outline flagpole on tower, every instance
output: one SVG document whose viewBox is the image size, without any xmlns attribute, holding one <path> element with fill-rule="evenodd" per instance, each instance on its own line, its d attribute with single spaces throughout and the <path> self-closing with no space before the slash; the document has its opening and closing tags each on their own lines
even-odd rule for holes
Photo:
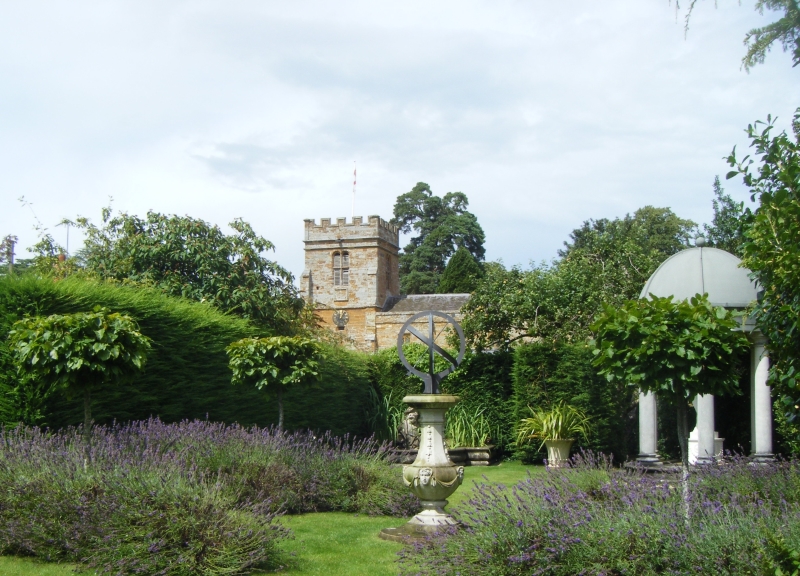
<svg viewBox="0 0 800 576">
<path fill-rule="evenodd" d="M 355 214 L 354 210 L 355 208 L 356 183 L 357 178 L 356 177 L 356 161 L 354 161 L 354 175 L 353 188 L 352 209 L 351 218 L 354 218 Z"/>
</svg>

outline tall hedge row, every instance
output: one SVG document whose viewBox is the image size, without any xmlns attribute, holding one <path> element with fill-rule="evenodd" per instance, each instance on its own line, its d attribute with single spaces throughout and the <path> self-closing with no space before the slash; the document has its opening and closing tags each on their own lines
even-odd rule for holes
<svg viewBox="0 0 800 576">
<path fill-rule="evenodd" d="M 522 345 L 514 350 L 513 381 L 514 415 L 515 422 L 530 415 L 529 407 L 548 407 L 560 401 L 564 401 L 585 411 L 591 420 L 592 432 L 587 441 L 577 441 L 575 446 L 613 454 L 617 462 L 637 453 L 636 437 L 638 433 L 638 413 L 636 407 L 637 394 L 631 389 L 611 384 L 597 375 L 591 364 L 592 356 L 590 349 L 585 344 L 569 344 L 555 345 L 543 343 Z M 528 460 L 540 456 L 534 446 L 518 451 L 518 456 Z"/>
<path fill-rule="evenodd" d="M 126 421 L 156 416 L 167 422 L 196 418 L 263 426 L 277 422 L 277 404 L 273 397 L 249 387 L 231 385 L 225 347 L 234 340 L 259 333 L 248 321 L 220 313 L 211 306 L 167 296 L 156 290 L 119 286 L 71 278 L 61 281 L 23 276 L 0 278 L 0 418 L 11 423 L 19 419 L 11 392 L 18 378 L 4 342 L 11 324 L 25 315 L 49 315 L 91 310 L 96 304 L 128 314 L 137 320 L 142 332 L 154 341 L 144 372 L 128 381 L 93 396 L 93 413 L 96 422 Z M 337 434 L 366 432 L 365 408 L 369 398 L 369 374 L 366 364 L 359 355 L 340 350 L 329 350 L 319 381 L 307 387 L 292 389 L 285 395 L 286 427 L 330 430 Z M 79 424 L 82 420 L 80 403 L 55 393 L 45 404 L 43 424 L 54 427 Z"/>
<path fill-rule="evenodd" d="M 513 362 L 513 354 L 506 352 L 467 354 L 459 368 L 443 382 L 444 392 L 458 395 L 467 414 L 475 414 L 477 410 L 481 409 L 493 428 L 497 427 L 500 431 L 491 441 L 506 451 L 513 444 L 515 424 L 512 378 Z"/>
</svg>

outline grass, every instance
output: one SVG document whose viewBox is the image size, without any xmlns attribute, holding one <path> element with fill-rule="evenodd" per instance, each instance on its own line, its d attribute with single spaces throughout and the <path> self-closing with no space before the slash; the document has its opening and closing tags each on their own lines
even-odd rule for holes
<svg viewBox="0 0 800 576">
<path fill-rule="evenodd" d="M 389 517 L 373 517 L 355 514 L 335 512 L 296 515 L 283 517 L 281 521 L 294 532 L 294 539 L 280 543 L 280 547 L 286 554 L 286 568 L 279 573 L 288 576 L 388 576 L 397 574 L 396 555 L 403 545 L 382 540 L 377 536 L 381 529 L 402 524 L 402 520 Z M 533 475 L 546 474 L 544 467 L 527 466 L 517 462 L 504 462 L 499 465 L 487 467 L 466 467 L 464 484 L 450 499 L 450 509 L 467 500 L 477 483 L 488 481 L 493 484 L 512 485 L 527 477 L 528 471 Z M 75 576 L 74 566 L 67 564 L 41 563 L 27 558 L 0 557 L 0 573 L 4 576 Z"/>
<path fill-rule="evenodd" d="M 44 563 L 33 559 L 7 556 L 4 557 L 0 556 L 0 573 L 4 576 L 73 576 L 79 574 L 89 575 L 85 572 L 76 574 L 74 565 L 68 564 Z"/>
</svg>

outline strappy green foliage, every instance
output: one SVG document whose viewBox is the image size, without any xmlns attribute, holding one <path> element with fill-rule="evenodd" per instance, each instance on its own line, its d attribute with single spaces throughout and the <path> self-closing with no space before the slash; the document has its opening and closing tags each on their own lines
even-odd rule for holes
<svg viewBox="0 0 800 576">
<path fill-rule="evenodd" d="M 562 401 L 556 404 L 549 409 L 530 409 L 532 416 L 521 420 L 517 430 L 517 441 L 519 445 L 535 440 L 541 440 L 540 448 L 549 440 L 573 440 L 578 436 L 587 437 L 591 428 L 587 415 L 581 410 Z"/>
</svg>

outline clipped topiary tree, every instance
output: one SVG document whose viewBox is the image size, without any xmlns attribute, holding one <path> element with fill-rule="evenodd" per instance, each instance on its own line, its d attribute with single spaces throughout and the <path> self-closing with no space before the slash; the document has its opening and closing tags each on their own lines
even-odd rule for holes
<svg viewBox="0 0 800 576">
<path fill-rule="evenodd" d="M 68 397 L 82 396 L 84 407 L 84 435 L 88 439 L 91 427 L 91 392 L 142 369 L 150 346 L 150 340 L 139 332 L 136 322 L 129 316 L 112 312 L 105 308 L 97 307 L 91 312 L 25 318 L 14 323 L 8 335 L 8 344 L 21 376 L 26 376 L 27 380 L 19 385 L 34 385 L 38 383 L 47 387 L 63 389 Z"/>
<path fill-rule="evenodd" d="M 684 493 L 687 489 L 688 465 L 688 406 L 697 394 L 721 395 L 739 392 L 734 356 L 747 350 L 750 346 L 743 332 L 735 330 L 738 325 L 731 312 L 721 307 L 715 307 L 709 302 L 707 294 L 698 294 L 689 301 L 674 302 L 671 297 L 631 300 L 618 307 L 607 306 L 591 327 L 595 334 L 594 347 L 594 364 L 609 381 L 620 381 L 645 391 L 655 393 L 657 397 L 676 407 L 683 473 Z"/>
<path fill-rule="evenodd" d="M 284 418 L 282 395 L 284 386 L 300 383 L 319 376 L 319 363 L 322 358 L 322 353 L 319 345 L 316 341 L 301 337 L 278 337 L 261 338 L 251 337 L 231 343 L 226 350 L 229 357 L 229 367 L 233 373 L 232 384 L 254 384 L 259 391 L 268 386 L 276 390 L 279 410 L 278 428 L 282 430 Z"/>
</svg>

